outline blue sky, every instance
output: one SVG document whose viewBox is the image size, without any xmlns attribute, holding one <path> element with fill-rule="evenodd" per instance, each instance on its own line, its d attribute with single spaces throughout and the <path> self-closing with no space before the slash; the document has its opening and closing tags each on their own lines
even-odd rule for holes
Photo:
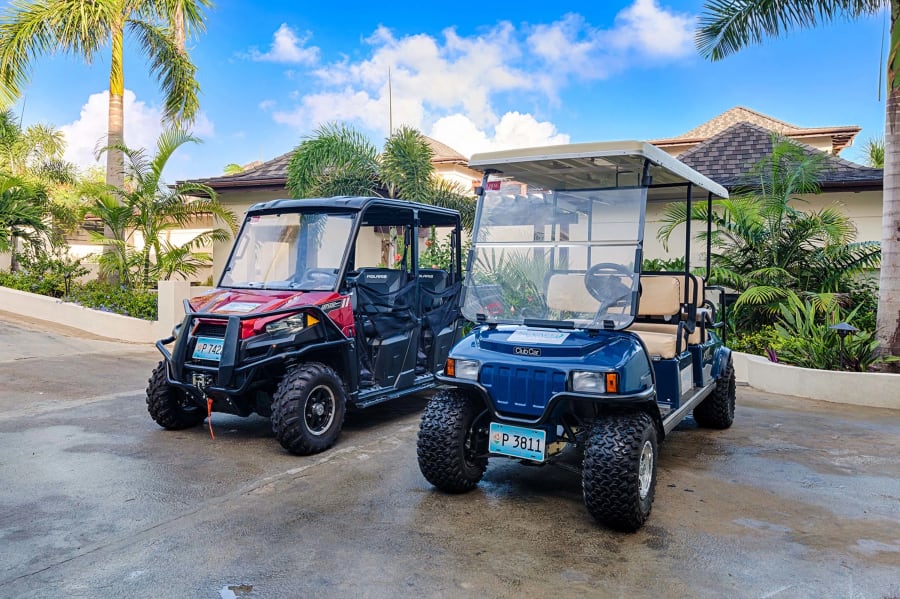
<svg viewBox="0 0 900 599">
<path fill-rule="evenodd" d="M 321 123 L 338 120 L 354 124 L 380 146 L 388 130 L 387 75 L 392 70 L 393 126 L 407 123 L 467 154 L 478 151 L 555 143 L 674 137 L 739 104 L 802 127 L 857 125 L 864 129 L 843 157 L 860 161 L 865 140 L 883 134 L 884 100 L 878 93 L 883 17 L 830 25 L 751 47 L 716 64 L 700 58 L 693 46 L 693 31 L 703 2 L 684 0 L 636 0 L 593 2 L 540 2 L 499 0 L 464 11 L 462 5 L 411 3 L 265 1 L 219 0 L 208 14 L 207 32 L 190 43 L 202 90 L 201 115 L 193 129 L 204 143 L 184 147 L 170 160 L 166 181 L 219 175 L 227 164 L 270 159 L 295 147 Z M 34 63 L 31 82 L 17 108 L 26 124 L 41 122 L 58 126 L 67 134 L 68 158 L 82 166 L 93 164 L 92 151 L 106 131 L 108 52 L 90 67 L 70 56 L 43 56 Z M 125 41 L 126 143 L 133 147 L 152 146 L 159 131 L 160 94 L 133 42 Z"/>
</svg>

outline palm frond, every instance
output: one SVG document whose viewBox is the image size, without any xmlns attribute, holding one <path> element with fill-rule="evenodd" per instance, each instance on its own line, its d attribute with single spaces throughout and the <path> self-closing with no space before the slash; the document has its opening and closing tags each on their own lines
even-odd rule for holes
<svg viewBox="0 0 900 599">
<path fill-rule="evenodd" d="M 695 39 L 696 46 L 702 56 L 717 61 L 747 46 L 761 44 L 766 37 L 778 37 L 791 30 L 802 28 L 815 28 L 819 23 L 832 21 L 841 16 L 852 17 L 877 14 L 885 5 L 884 0 L 795 0 L 788 2 L 780 0 L 710 0 L 704 5 Z"/>
<path fill-rule="evenodd" d="M 758 285 L 749 288 L 742 293 L 735 303 L 735 307 L 752 306 L 759 306 L 776 304 L 788 297 L 790 290 L 782 287 L 777 287 L 762 285 Z"/>
<path fill-rule="evenodd" d="M 287 187 L 295 197 L 316 197 L 318 190 L 348 189 L 353 187 L 355 195 L 376 195 L 378 191 L 378 152 L 374 145 L 358 131 L 346 125 L 335 123 L 329 123 L 318 128 L 296 148 L 287 168 Z"/>
<path fill-rule="evenodd" d="M 129 20 L 128 25 L 130 31 L 139 39 L 142 50 L 149 60 L 151 73 L 157 78 L 165 97 L 164 106 L 164 113 L 167 120 L 179 126 L 193 122 L 199 109 L 199 97 L 200 87 L 196 77 L 196 67 L 186 53 L 179 50 L 171 30 L 161 28 L 151 22 L 139 20 Z"/>
<path fill-rule="evenodd" d="M 432 163 L 433 152 L 422 134 L 416 129 L 405 126 L 396 131 L 387 139 L 382 153 L 380 167 L 380 178 L 385 185 L 396 190 L 396 196 L 409 201 L 427 202 L 432 188 L 431 180 L 435 170 Z"/>
</svg>

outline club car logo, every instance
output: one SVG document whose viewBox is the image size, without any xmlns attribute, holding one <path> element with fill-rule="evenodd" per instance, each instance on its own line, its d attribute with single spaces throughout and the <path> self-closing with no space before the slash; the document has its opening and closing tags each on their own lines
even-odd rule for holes
<svg viewBox="0 0 900 599">
<path fill-rule="evenodd" d="M 517 355 L 533 357 L 541 357 L 541 349 L 533 347 L 515 347 L 513 352 Z"/>
</svg>

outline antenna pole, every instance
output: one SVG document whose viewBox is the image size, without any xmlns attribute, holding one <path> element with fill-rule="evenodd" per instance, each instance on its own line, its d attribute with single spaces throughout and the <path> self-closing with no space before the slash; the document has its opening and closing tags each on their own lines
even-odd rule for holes
<svg viewBox="0 0 900 599">
<path fill-rule="evenodd" d="M 392 91 L 391 70 L 389 66 L 388 71 L 388 88 L 389 110 L 389 137 L 393 134 L 392 118 Z"/>
</svg>

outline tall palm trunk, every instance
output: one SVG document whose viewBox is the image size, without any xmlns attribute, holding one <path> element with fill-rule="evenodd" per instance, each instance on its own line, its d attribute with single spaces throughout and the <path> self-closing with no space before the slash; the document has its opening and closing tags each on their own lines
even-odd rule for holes
<svg viewBox="0 0 900 599">
<path fill-rule="evenodd" d="M 124 84 L 123 57 L 123 43 L 124 17 L 114 28 L 112 34 L 112 54 L 110 76 L 108 126 L 108 137 L 107 142 L 110 148 L 107 152 L 107 162 L 106 183 L 120 189 L 124 187 L 124 158 L 122 150 L 112 146 L 124 146 L 124 121 L 123 106 Z"/>
<path fill-rule="evenodd" d="M 123 55 L 124 29 L 124 18 L 113 28 L 111 41 L 112 48 L 108 108 L 108 124 L 106 176 L 106 183 L 116 189 L 124 189 L 124 154 L 118 147 L 124 146 L 124 112 L 123 107 L 124 85 Z M 105 278 L 108 283 L 116 285 L 122 283 L 121 272 L 114 271 L 106 274 Z M 110 226 L 104 225 L 104 238 L 111 240 L 116 237 Z M 113 245 L 105 247 L 104 252 L 114 252 Z"/>
<path fill-rule="evenodd" d="M 886 113 L 882 237 L 882 259 L 880 275 L 877 327 L 882 353 L 900 356 L 900 29 L 897 25 L 897 20 L 900 15 L 900 0 L 891 0 L 891 43 L 888 61 L 888 91 Z"/>
<path fill-rule="evenodd" d="M 174 25 L 176 45 L 179 52 L 183 54 L 185 45 L 184 9 L 182 0 L 177 0 L 174 15 L 175 21 Z"/>
</svg>

